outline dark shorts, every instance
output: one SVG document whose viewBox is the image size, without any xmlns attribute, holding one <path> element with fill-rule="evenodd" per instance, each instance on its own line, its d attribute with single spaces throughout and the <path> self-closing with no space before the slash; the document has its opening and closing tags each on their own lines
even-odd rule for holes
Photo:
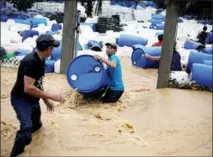
<svg viewBox="0 0 213 157">
<path fill-rule="evenodd" d="M 124 90 L 120 91 L 112 90 L 110 88 L 108 89 L 107 90 L 105 95 L 102 99 L 102 101 L 105 103 L 114 103 L 118 101 L 120 99 L 124 92 Z"/>
</svg>

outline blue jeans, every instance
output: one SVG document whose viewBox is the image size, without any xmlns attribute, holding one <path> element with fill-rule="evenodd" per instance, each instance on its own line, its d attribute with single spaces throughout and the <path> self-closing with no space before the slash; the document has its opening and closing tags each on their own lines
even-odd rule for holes
<svg viewBox="0 0 213 157">
<path fill-rule="evenodd" d="M 30 144 L 32 140 L 32 133 L 41 128 L 42 124 L 40 119 L 41 115 L 41 111 L 39 102 L 33 104 L 28 102 L 24 99 L 11 97 L 11 103 L 16 113 L 18 119 L 20 123 L 20 129 L 17 133 L 15 139 L 15 141 L 12 152 L 11 151 L 11 156 L 16 156 L 23 152 L 26 145 Z"/>
</svg>

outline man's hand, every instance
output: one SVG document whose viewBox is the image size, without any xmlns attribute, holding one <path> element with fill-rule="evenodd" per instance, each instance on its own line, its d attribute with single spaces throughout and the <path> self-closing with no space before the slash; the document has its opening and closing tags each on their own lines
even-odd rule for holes
<svg viewBox="0 0 213 157">
<path fill-rule="evenodd" d="M 102 60 L 102 57 L 97 55 L 92 56 L 97 60 Z"/>
<path fill-rule="evenodd" d="M 49 100 L 45 100 L 44 102 L 47 108 L 47 111 L 50 112 L 54 112 L 54 104 Z"/>
<path fill-rule="evenodd" d="M 147 59 L 151 57 L 147 54 L 144 54 L 144 58 L 148 58 Z"/>
<path fill-rule="evenodd" d="M 51 94 L 51 100 L 58 102 L 60 102 L 62 105 L 65 101 L 65 100 L 61 95 L 57 94 Z"/>
</svg>

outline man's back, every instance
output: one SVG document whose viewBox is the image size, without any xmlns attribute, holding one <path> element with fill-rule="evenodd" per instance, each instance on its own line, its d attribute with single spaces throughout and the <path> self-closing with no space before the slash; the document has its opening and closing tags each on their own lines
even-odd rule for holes
<svg viewBox="0 0 213 157">
<path fill-rule="evenodd" d="M 197 37 L 198 41 L 199 42 L 203 44 L 204 46 L 205 44 L 205 39 L 206 41 L 207 33 L 205 31 L 201 31 L 198 35 Z"/>
</svg>

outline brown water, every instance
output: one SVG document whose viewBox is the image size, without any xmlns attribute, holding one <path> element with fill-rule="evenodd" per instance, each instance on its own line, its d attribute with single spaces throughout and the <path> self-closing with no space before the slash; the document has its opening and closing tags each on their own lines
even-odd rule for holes
<svg viewBox="0 0 213 157">
<path fill-rule="evenodd" d="M 54 74 L 49 74 L 45 77 L 44 84 L 44 90 L 61 92 L 67 99 L 65 104 L 61 106 L 57 106 L 54 113 L 48 113 L 42 102 L 42 120 L 44 125 L 42 129 L 33 136 L 33 141 L 26 149 L 22 156 L 81 156 L 116 155 L 125 156 L 136 155 L 144 156 L 148 155 L 175 156 L 181 155 L 194 156 L 212 156 L 212 93 L 196 91 L 172 89 L 167 89 L 159 90 L 155 89 L 157 78 L 157 70 L 145 70 L 132 68 L 128 59 L 122 59 L 124 80 L 126 88 L 126 91 L 120 102 L 110 105 L 92 101 L 85 102 L 80 96 L 70 89 L 66 81 L 66 76 Z M 15 134 L 19 126 L 9 100 L 9 94 L 15 80 L 17 69 L 1 68 L 1 156 L 8 156 L 11 150 Z"/>
</svg>

